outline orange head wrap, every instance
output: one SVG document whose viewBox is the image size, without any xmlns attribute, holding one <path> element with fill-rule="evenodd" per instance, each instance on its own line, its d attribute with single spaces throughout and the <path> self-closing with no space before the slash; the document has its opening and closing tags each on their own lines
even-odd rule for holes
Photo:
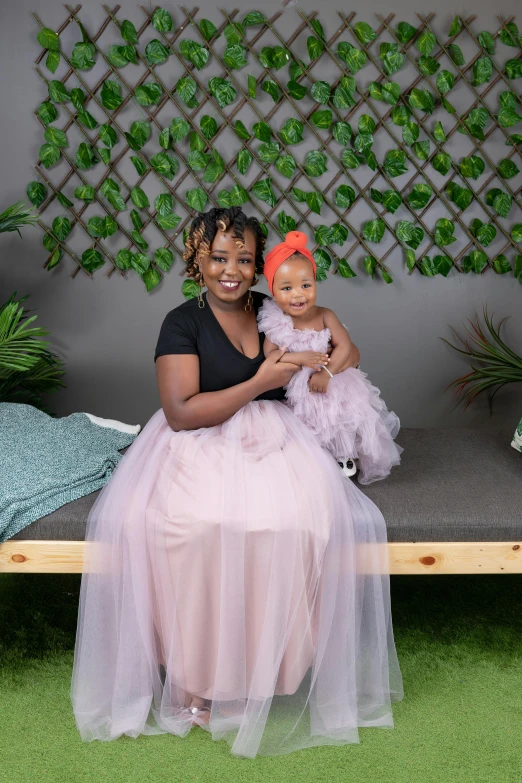
<svg viewBox="0 0 522 783">
<path fill-rule="evenodd" d="M 275 274 L 280 265 L 288 258 L 297 252 L 310 260 L 313 268 L 314 276 L 316 272 L 316 263 L 310 250 L 306 247 L 307 239 L 305 233 L 298 231 L 291 231 L 286 234 L 284 242 L 278 244 L 268 252 L 265 258 L 264 269 L 264 274 L 267 280 L 270 292 L 273 294 L 273 283 Z"/>
</svg>

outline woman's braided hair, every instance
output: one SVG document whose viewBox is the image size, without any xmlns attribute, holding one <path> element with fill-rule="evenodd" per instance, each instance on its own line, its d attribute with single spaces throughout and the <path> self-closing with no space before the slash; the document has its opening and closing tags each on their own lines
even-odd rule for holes
<svg viewBox="0 0 522 783">
<path fill-rule="evenodd" d="M 235 206 L 228 208 L 213 208 L 204 213 L 198 213 L 192 222 L 185 243 L 185 250 L 182 256 L 186 264 L 186 275 L 200 284 L 202 278 L 197 259 L 198 252 L 206 255 L 210 253 L 212 244 L 218 231 L 227 231 L 232 226 L 237 243 L 242 249 L 244 246 L 244 230 L 248 228 L 254 235 L 256 243 L 255 262 L 255 268 L 256 278 L 263 273 L 264 260 L 263 255 L 266 242 L 266 238 L 256 217 L 247 217 L 240 207 Z"/>
</svg>

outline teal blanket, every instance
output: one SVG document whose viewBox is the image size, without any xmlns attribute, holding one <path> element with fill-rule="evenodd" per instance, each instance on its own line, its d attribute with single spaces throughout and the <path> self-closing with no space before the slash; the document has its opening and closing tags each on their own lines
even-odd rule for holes
<svg viewBox="0 0 522 783">
<path fill-rule="evenodd" d="M 0 403 L 0 543 L 11 537 L 36 520 L 51 513 L 61 506 L 82 496 L 98 490 L 108 482 L 122 456 L 118 451 L 132 443 L 137 435 L 94 423 L 86 413 L 75 413 L 63 418 L 54 418 L 30 405 L 11 403 Z"/>
</svg>

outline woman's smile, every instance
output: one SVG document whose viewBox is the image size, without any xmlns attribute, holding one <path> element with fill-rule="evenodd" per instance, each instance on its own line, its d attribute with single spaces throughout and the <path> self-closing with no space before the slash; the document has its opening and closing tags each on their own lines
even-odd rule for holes
<svg viewBox="0 0 522 783">
<path fill-rule="evenodd" d="M 227 291 L 236 291 L 239 287 L 241 285 L 241 281 L 230 281 L 220 280 L 218 281 L 222 288 Z"/>
</svg>

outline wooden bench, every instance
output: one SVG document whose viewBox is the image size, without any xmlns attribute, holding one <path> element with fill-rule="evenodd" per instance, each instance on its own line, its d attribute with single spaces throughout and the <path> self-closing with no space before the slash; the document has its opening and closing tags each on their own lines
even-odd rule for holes
<svg viewBox="0 0 522 783">
<path fill-rule="evenodd" d="M 522 455 L 510 446 L 512 431 L 470 428 L 439 429 L 431 428 L 402 428 L 396 440 L 405 450 L 401 456 L 401 464 L 384 480 L 360 488 L 380 509 L 387 523 L 390 574 L 522 573 Z M 0 572 L 19 572 L 63 573 L 81 572 L 85 545 L 84 540 L 87 517 L 98 493 L 92 493 L 36 521 L 0 547 Z"/>
</svg>

